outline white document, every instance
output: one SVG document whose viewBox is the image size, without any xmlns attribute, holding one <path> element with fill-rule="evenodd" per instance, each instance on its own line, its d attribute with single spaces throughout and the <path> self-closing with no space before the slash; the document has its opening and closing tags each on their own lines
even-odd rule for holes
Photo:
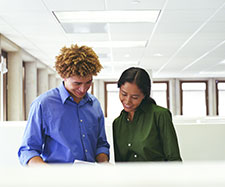
<svg viewBox="0 0 225 187">
<path fill-rule="evenodd" d="M 97 163 L 95 162 L 91 162 L 80 160 L 76 160 L 75 159 L 74 164 L 89 165 L 97 165 Z"/>
</svg>

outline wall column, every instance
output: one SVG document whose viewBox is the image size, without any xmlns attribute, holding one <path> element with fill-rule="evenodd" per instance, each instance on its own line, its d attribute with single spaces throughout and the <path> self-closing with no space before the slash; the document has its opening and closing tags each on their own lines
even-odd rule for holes
<svg viewBox="0 0 225 187">
<path fill-rule="evenodd" d="M 176 113 L 175 111 L 174 115 L 181 115 L 181 106 L 182 108 L 181 104 L 181 100 L 180 85 L 180 81 L 179 79 L 175 79 L 175 86 L 174 84 L 176 92 L 175 93 L 175 98 L 173 99 L 177 100 L 175 102 L 175 107 Z"/>
<path fill-rule="evenodd" d="M 37 65 L 35 61 L 31 62 L 25 62 L 25 95 L 25 106 L 26 120 L 29 114 L 30 106 L 33 101 L 37 96 Z"/>
<path fill-rule="evenodd" d="M 176 99 L 177 97 L 180 98 L 175 94 L 179 94 L 177 93 L 176 92 L 177 85 L 176 83 L 176 79 L 171 79 L 169 82 L 169 87 L 170 103 L 170 110 L 173 115 L 178 115 L 179 113 L 176 106 L 177 106 L 177 104 L 178 100 Z"/>
<path fill-rule="evenodd" d="M 48 89 L 48 72 L 47 68 L 40 68 L 42 69 L 38 69 L 37 74 L 37 78 L 38 82 L 37 86 L 38 84 L 37 89 L 37 94 L 38 96 L 43 93 L 47 91 Z"/>
<path fill-rule="evenodd" d="M 210 78 L 208 82 L 208 96 L 209 106 L 208 104 L 209 110 L 209 116 L 216 116 L 216 82 L 214 78 Z"/>
<path fill-rule="evenodd" d="M 56 80 L 55 76 L 56 78 L 55 74 L 49 74 L 48 77 L 49 84 L 48 82 L 49 86 L 48 84 L 50 90 L 51 89 L 52 89 L 56 87 Z"/>
<path fill-rule="evenodd" d="M 8 55 L 8 99 L 7 97 L 8 105 L 8 120 L 11 121 L 17 121 L 24 120 L 24 111 L 23 92 L 23 63 L 21 54 L 20 50 L 16 52 L 9 52 Z"/>
</svg>

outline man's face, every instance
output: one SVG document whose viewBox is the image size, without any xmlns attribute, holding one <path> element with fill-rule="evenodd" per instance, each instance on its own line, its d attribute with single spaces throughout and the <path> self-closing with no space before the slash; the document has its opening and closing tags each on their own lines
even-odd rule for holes
<svg viewBox="0 0 225 187">
<path fill-rule="evenodd" d="M 92 79 L 92 75 L 87 75 L 89 76 L 81 77 L 76 75 L 68 78 L 64 78 L 64 83 L 65 87 L 69 93 L 70 93 L 73 98 L 75 102 L 79 103 L 85 95 L 90 87 L 92 83 L 93 77 Z"/>
</svg>

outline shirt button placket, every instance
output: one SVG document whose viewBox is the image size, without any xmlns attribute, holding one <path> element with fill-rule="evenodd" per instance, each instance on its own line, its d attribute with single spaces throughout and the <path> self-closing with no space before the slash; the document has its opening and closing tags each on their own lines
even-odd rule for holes
<svg viewBox="0 0 225 187">
<path fill-rule="evenodd" d="M 85 135 L 82 131 L 82 137 L 85 138 Z M 81 124 L 83 121 L 81 118 L 80 120 Z"/>
<path fill-rule="evenodd" d="M 85 154 L 86 153 L 89 151 L 85 148 L 86 146 L 85 145 L 85 141 L 83 141 L 85 150 Z M 82 137 L 85 138 L 86 137 L 84 133 L 82 133 Z M 81 125 L 83 122 L 83 120 L 81 118 L 80 121 Z"/>
</svg>

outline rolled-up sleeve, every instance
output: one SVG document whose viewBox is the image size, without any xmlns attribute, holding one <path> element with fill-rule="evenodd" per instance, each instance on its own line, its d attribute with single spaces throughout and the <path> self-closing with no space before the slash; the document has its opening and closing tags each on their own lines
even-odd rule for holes
<svg viewBox="0 0 225 187">
<path fill-rule="evenodd" d="M 96 156 L 101 153 L 104 153 L 108 155 L 109 158 L 109 148 L 110 146 L 108 142 L 107 141 L 105 129 L 104 115 L 103 114 L 101 110 L 101 116 L 99 120 L 99 126 L 100 124 L 99 133 L 97 144 Z"/>
<path fill-rule="evenodd" d="M 28 119 L 26 127 L 24 133 L 22 141 L 21 147 L 19 148 L 18 155 L 20 162 L 22 165 L 26 165 L 31 158 L 36 156 L 40 156 L 42 151 L 43 140 L 42 125 L 42 111 L 40 103 L 36 102 L 35 102 L 33 103 L 32 103 Z"/>
</svg>

